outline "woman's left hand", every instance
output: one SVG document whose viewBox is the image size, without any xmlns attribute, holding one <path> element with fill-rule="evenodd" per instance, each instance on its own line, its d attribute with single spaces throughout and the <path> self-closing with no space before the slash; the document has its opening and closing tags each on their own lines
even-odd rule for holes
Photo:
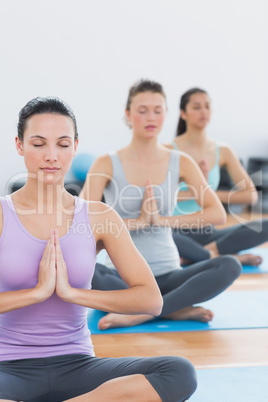
<svg viewBox="0 0 268 402">
<path fill-rule="evenodd" d="M 199 166 L 207 182 L 208 182 L 208 180 L 209 168 L 208 163 L 206 159 L 203 159 L 199 162 Z"/>
<path fill-rule="evenodd" d="M 56 266 L 56 293 L 62 300 L 67 299 L 70 292 L 72 288 L 69 283 L 67 269 L 66 264 L 63 257 L 62 251 L 60 245 L 58 232 L 59 231 L 55 230 L 55 244 Z"/>
<path fill-rule="evenodd" d="M 160 224 L 161 216 L 159 212 L 159 210 L 156 199 L 155 198 L 152 184 L 150 179 L 147 179 L 147 190 L 149 198 L 150 201 L 148 205 L 149 207 L 149 211 L 151 218 L 151 225 L 155 225 Z"/>
</svg>

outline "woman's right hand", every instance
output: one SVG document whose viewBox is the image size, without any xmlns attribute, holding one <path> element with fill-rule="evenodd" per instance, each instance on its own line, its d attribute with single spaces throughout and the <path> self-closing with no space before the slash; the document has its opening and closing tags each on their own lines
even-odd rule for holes
<svg viewBox="0 0 268 402">
<path fill-rule="evenodd" d="M 207 182 L 208 182 L 208 180 L 209 168 L 208 163 L 206 159 L 203 159 L 199 162 L 199 166 Z"/>
<path fill-rule="evenodd" d="M 51 231 L 50 237 L 47 243 L 43 253 L 42 258 L 40 262 L 39 267 L 38 283 L 36 286 L 41 297 L 45 300 L 51 296 L 54 293 L 56 285 L 56 269 L 55 246 L 55 238 L 54 231 Z"/>
<path fill-rule="evenodd" d="M 141 207 L 141 210 L 140 215 L 138 219 L 139 223 L 142 227 L 145 227 L 150 226 L 152 219 L 151 212 L 151 208 L 150 206 L 151 202 L 150 195 L 148 187 L 148 184 L 146 183 L 144 195 Z"/>
</svg>

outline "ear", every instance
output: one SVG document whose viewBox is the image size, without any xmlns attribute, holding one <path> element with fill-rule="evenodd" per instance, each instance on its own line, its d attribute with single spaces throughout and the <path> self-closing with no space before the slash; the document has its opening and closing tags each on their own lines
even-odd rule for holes
<svg viewBox="0 0 268 402">
<path fill-rule="evenodd" d="M 77 139 L 76 141 L 75 139 L 74 147 L 73 158 L 76 154 L 79 141 L 79 139 Z"/>
<path fill-rule="evenodd" d="M 125 111 L 125 115 L 127 124 L 130 124 L 130 111 L 126 109 Z"/>
<path fill-rule="evenodd" d="M 24 155 L 23 147 L 23 143 L 22 142 L 19 138 L 20 137 L 16 136 L 15 139 L 16 148 L 19 155 L 22 156 Z"/>
<path fill-rule="evenodd" d="M 180 117 L 184 120 L 186 120 L 186 115 L 185 111 L 181 110 L 180 111 Z"/>
</svg>

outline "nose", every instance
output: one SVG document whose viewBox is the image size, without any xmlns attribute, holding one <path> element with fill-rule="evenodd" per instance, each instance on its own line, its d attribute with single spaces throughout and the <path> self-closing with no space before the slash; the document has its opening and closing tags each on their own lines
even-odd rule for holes
<svg viewBox="0 0 268 402">
<path fill-rule="evenodd" d="M 148 110 L 147 116 L 147 120 L 154 120 L 155 116 L 154 111 L 150 110 Z"/>
<path fill-rule="evenodd" d="M 54 147 L 48 147 L 47 150 L 45 157 L 45 159 L 48 163 L 50 161 L 52 162 L 57 161 L 58 157 L 57 153 L 57 149 Z"/>
</svg>

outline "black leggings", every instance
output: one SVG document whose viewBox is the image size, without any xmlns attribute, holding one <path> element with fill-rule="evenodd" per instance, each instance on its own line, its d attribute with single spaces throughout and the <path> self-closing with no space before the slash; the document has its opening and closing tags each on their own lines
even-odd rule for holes
<svg viewBox="0 0 268 402">
<path fill-rule="evenodd" d="M 241 265 L 235 257 L 229 256 L 222 256 L 217 258 L 193 264 L 185 269 L 179 269 L 160 276 L 155 277 L 163 297 L 164 303 L 162 311 L 160 316 L 164 316 L 168 314 L 197 303 L 203 302 L 216 296 L 228 287 L 241 273 Z M 115 269 L 110 269 L 101 264 L 97 263 L 94 276 L 92 282 L 92 288 L 100 290 L 117 290 L 127 288 L 127 286 L 120 277 Z"/>
<path fill-rule="evenodd" d="M 193 365 L 186 359 L 174 356 L 143 358 L 134 357 L 114 358 L 100 358 L 77 354 L 66 355 L 43 358 L 17 360 L 0 362 L 0 398 L 15 401 L 22 400 L 26 402 L 60 402 L 90 392 L 102 384 L 112 379 L 135 374 L 143 374 L 164 402 L 185 401 L 194 393 L 197 385 L 196 375 Z"/>
<path fill-rule="evenodd" d="M 257 246 L 267 241 L 268 241 L 268 219 L 258 220 L 247 223 L 246 225 L 240 224 L 222 229 L 216 229 L 212 226 L 199 230 L 194 230 L 178 229 L 173 231 L 173 239 L 179 251 L 180 256 L 194 262 L 206 260 L 210 258 L 210 254 L 208 250 L 203 247 L 208 244 L 215 241 L 220 255 L 229 254 L 235 254 L 242 250 Z"/>
</svg>

